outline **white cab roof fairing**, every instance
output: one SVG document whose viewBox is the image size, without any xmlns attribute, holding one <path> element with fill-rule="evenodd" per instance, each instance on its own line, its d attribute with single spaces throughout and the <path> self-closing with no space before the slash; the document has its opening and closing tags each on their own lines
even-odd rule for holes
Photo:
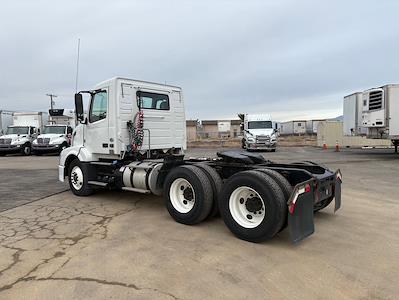
<svg viewBox="0 0 399 300">
<path fill-rule="evenodd" d="M 169 89 L 182 92 L 180 91 L 182 90 L 180 87 L 176 86 L 153 82 L 140 80 L 132 79 L 121 77 L 114 77 L 107 80 L 101 82 L 97 84 L 94 88 L 95 89 L 100 89 L 103 87 L 114 85 L 115 87 L 118 83 L 118 80 L 120 83 L 135 84 L 142 84 L 145 86 L 153 85 L 154 86 L 160 86 L 164 89 Z"/>
<path fill-rule="evenodd" d="M 248 121 L 272 121 L 271 115 L 269 114 L 246 114 L 245 116 L 245 120 Z"/>
</svg>

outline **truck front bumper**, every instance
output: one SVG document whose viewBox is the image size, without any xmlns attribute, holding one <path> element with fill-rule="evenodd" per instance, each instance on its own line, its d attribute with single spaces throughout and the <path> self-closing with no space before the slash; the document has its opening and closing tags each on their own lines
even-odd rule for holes
<svg viewBox="0 0 399 300">
<path fill-rule="evenodd" d="M 17 153 L 21 151 L 21 149 L 22 145 L 1 145 L 0 148 L 0 153 L 4 154 L 8 154 Z"/>
<path fill-rule="evenodd" d="M 58 178 L 60 182 L 64 182 L 65 180 L 64 174 L 65 168 L 64 166 L 60 165 L 58 165 Z"/>
<path fill-rule="evenodd" d="M 43 144 L 45 145 L 37 144 L 32 144 L 32 151 L 38 153 L 49 153 L 56 152 L 60 150 L 61 145 L 57 145 Z"/>
<path fill-rule="evenodd" d="M 247 149 L 265 150 L 271 149 L 275 149 L 276 147 L 276 143 L 274 142 L 275 143 L 269 142 L 271 143 L 248 143 L 247 145 Z"/>
</svg>

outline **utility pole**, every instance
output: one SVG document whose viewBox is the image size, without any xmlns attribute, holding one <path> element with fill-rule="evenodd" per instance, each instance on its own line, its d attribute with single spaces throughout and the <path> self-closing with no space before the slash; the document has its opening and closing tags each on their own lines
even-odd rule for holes
<svg viewBox="0 0 399 300">
<path fill-rule="evenodd" d="M 50 97 L 50 108 L 53 109 L 54 104 L 55 104 L 53 100 L 53 98 L 56 98 L 57 96 L 57 95 L 49 93 L 50 94 L 47 94 L 45 95 Z"/>
</svg>

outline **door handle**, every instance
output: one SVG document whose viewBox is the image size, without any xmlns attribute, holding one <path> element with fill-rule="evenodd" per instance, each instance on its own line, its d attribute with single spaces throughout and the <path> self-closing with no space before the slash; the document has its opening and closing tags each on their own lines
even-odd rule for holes
<svg viewBox="0 0 399 300">
<path fill-rule="evenodd" d="M 144 119 L 149 118 L 154 118 L 163 119 L 166 117 L 164 116 L 159 116 L 155 115 L 151 116 L 153 115 L 148 116 L 144 115 Z"/>
</svg>

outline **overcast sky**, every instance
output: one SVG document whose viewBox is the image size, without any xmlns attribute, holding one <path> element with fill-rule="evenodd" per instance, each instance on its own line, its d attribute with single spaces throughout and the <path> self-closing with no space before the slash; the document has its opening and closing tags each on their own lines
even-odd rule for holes
<svg viewBox="0 0 399 300">
<path fill-rule="evenodd" d="M 275 119 L 312 118 L 336 117 L 342 113 L 342 97 L 347 94 L 387 83 L 399 83 L 399 1 L 319 1 L 288 1 L 283 0 L 267 1 L 164 1 L 39 1 L 3 1 L 0 10 L 0 109 L 17 110 L 48 110 L 49 101 L 45 94 L 50 92 L 60 95 L 56 100 L 56 107 L 72 108 L 75 79 L 77 39 L 81 39 L 79 89 L 88 89 L 100 81 L 117 76 L 174 84 L 182 87 L 185 95 L 187 118 L 211 119 L 235 117 L 238 112 L 255 113 L 271 113 Z"/>
</svg>

